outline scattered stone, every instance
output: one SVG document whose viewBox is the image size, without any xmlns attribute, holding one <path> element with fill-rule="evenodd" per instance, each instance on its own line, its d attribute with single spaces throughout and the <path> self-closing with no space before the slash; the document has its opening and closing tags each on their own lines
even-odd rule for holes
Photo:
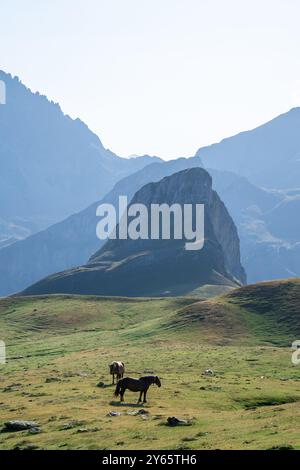
<svg viewBox="0 0 300 470">
<path fill-rule="evenodd" d="M 78 376 L 81 377 L 86 378 L 84 377 L 89 377 L 89 374 L 85 372 L 78 372 Z"/>
<path fill-rule="evenodd" d="M 47 383 L 61 382 L 61 379 L 58 377 L 48 377 L 47 379 L 46 377 L 45 383 L 49 384 Z"/>
<path fill-rule="evenodd" d="M 148 414 L 149 414 L 149 411 L 144 409 L 139 409 L 141 410 L 138 410 L 137 414 L 143 415 Z"/>
<path fill-rule="evenodd" d="M 213 370 L 211 369 L 207 369 L 203 371 L 203 375 L 208 376 L 213 376 L 215 375 Z"/>
<path fill-rule="evenodd" d="M 64 430 L 69 430 L 74 428 L 78 426 L 80 426 L 84 424 L 84 422 L 75 420 L 74 420 L 67 423 L 65 424 L 59 429 L 63 431 Z"/>
<path fill-rule="evenodd" d="M 101 381 L 96 385 L 96 386 L 100 388 L 104 388 L 105 387 L 105 383 Z"/>
<path fill-rule="evenodd" d="M 200 432 L 195 436 L 198 437 L 205 437 L 211 433 L 207 432 Z"/>
<path fill-rule="evenodd" d="M 28 433 L 32 435 L 40 434 L 42 431 L 43 430 L 39 427 L 36 427 L 29 429 Z"/>
<path fill-rule="evenodd" d="M 13 450 L 20 451 L 30 451 L 37 450 L 40 448 L 37 445 L 33 444 L 23 444 L 23 446 L 22 443 L 17 445 L 13 448 Z"/>
<path fill-rule="evenodd" d="M 168 425 L 172 427 L 179 426 L 190 426 L 192 424 L 190 420 L 185 420 L 179 419 L 175 417 L 168 417 L 167 422 Z"/>
<path fill-rule="evenodd" d="M 64 378 L 81 377 L 88 377 L 89 375 L 88 373 L 79 371 L 80 372 L 76 372 L 68 371 L 69 372 L 65 372 L 63 375 Z"/>
<path fill-rule="evenodd" d="M 17 432 L 26 430 L 39 429 L 40 429 L 37 423 L 32 421 L 20 421 L 16 420 L 14 421 L 9 421 L 5 423 L 4 422 L 4 427 L 1 432 Z"/>
<path fill-rule="evenodd" d="M 148 414 L 149 414 L 149 411 L 144 409 L 139 409 L 141 410 L 133 411 L 128 411 L 127 414 L 131 416 L 135 416 L 139 415 L 143 417 Z"/>
<path fill-rule="evenodd" d="M 98 432 L 100 429 L 96 427 L 94 428 L 80 428 L 75 432 L 80 433 L 87 433 Z"/>
<path fill-rule="evenodd" d="M 36 398 L 50 396 L 47 393 L 43 392 L 34 393 L 22 392 L 21 396 L 26 396 L 32 398 Z"/>
<path fill-rule="evenodd" d="M 114 411 L 110 411 L 107 415 L 107 416 L 112 417 L 121 416 L 121 413 L 119 412 Z"/>
<path fill-rule="evenodd" d="M 222 388 L 218 386 L 204 386 L 200 387 L 200 390 L 207 391 L 217 392 L 222 390 Z"/>
<path fill-rule="evenodd" d="M 14 384 L 8 385 L 7 387 L 3 388 L 2 392 L 4 393 L 9 392 L 19 391 L 19 387 L 22 385 L 20 383 L 16 383 Z"/>
<path fill-rule="evenodd" d="M 294 450 L 294 447 L 291 445 L 286 444 L 288 445 L 283 444 L 285 445 L 277 445 L 272 447 L 266 450 L 277 451 L 275 450 L 280 451 L 289 451 Z"/>
<path fill-rule="evenodd" d="M 48 420 L 48 422 L 52 422 L 57 420 L 57 417 L 55 416 L 51 416 Z"/>
</svg>

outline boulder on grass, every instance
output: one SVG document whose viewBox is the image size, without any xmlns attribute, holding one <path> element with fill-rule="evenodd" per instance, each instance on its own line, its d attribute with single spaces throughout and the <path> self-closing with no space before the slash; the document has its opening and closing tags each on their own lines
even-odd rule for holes
<svg viewBox="0 0 300 470">
<path fill-rule="evenodd" d="M 17 420 L 13 421 L 9 421 L 5 423 L 4 422 L 4 427 L 1 432 L 17 432 L 26 430 L 39 429 L 40 429 L 37 423 L 32 421 L 20 421 Z"/>
<path fill-rule="evenodd" d="M 192 424 L 190 420 L 185 420 L 179 419 L 175 417 L 168 417 L 167 421 L 167 425 L 172 426 L 170 427 L 179 426 L 190 426 Z"/>
</svg>

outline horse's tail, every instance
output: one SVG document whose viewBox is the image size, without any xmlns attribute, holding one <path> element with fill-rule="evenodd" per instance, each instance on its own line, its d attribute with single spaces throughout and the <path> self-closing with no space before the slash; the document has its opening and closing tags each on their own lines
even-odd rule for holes
<svg viewBox="0 0 300 470">
<path fill-rule="evenodd" d="M 118 381 L 115 391 L 114 395 L 116 396 L 114 397 L 118 397 L 120 393 L 121 385 L 121 381 Z"/>
</svg>

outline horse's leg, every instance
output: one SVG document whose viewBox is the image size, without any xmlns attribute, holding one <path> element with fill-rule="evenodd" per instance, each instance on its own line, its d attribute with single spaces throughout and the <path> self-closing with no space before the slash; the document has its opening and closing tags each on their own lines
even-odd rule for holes
<svg viewBox="0 0 300 470">
<path fill-rule="evenodd" d="M 115 375 L 113 374 L 112 373 L 113 377 L 113 386 L 115 383 Z"/>
<path fill-rule="evenodd" d="M 143 391 L 141 391 L 140 394 L 138 402 L 138 404 L 142 401 L 142 397 Z"/>
<path fill-rule="evenodd" d="M 120 394 L 120 401 L 123 402 L 124 402 L 124 399 L 125 389 L 121 389 Z"/>
<path fill-rule="evenodd" d="M 147 388 L 144 392 L 144 398 L 143 403 L 147 403 L 147 402 L 146 398 L 148 389 Z"/>
</svg>

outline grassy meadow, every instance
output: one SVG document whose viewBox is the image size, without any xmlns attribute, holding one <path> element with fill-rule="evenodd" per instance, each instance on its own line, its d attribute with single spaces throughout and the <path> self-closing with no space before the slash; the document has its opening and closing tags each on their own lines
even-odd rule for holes
<svg viewBox="0 0 300 470">
<path fill-rule="evenodd" d="M 300 368 L 291 364 L 291 344 L 299 332 L 300 318 L 296 308 L 300 283 L 285 286 L 289 296 L 281 294 L 278 301 L 273 291 L 274 305 L 268 310 L 264 292 L 251 293 L 249 302 L 249 289 L 204 301 L 193 298 L 136 299 L 73 296 L 15 297 L 0 300 L 0 337 L 7 345 L 7 364 L 0 366 L 0 428 L 9 420 L 34 420 L 42 428 L 40 433 L 32 435 L 29 431 L 0 433 L 0 449 L 255 449 L 300 448 Z M 113 395 L 114 390 L 108 371 L 108 364 L 113 360 L 125 361 L 127 375 L 137 377 L 143 375 L 159 375 L 163 384 L 160 389 L 154 386 L 149 389 L 147 405 L 136 405 L 138 394 L 127 391 L 122 406 Z M 189 420 L 189 426 L 168 427 L 166 423 L 169 416 Z M 208 368 L 214 371 L 213 377 L 203 375 L 203 371 Z M 287 316 L 287 311 L 293 302 L 295 312 Z M 143 407 L 146 414 L 137 413 Z"/>
</svg>

